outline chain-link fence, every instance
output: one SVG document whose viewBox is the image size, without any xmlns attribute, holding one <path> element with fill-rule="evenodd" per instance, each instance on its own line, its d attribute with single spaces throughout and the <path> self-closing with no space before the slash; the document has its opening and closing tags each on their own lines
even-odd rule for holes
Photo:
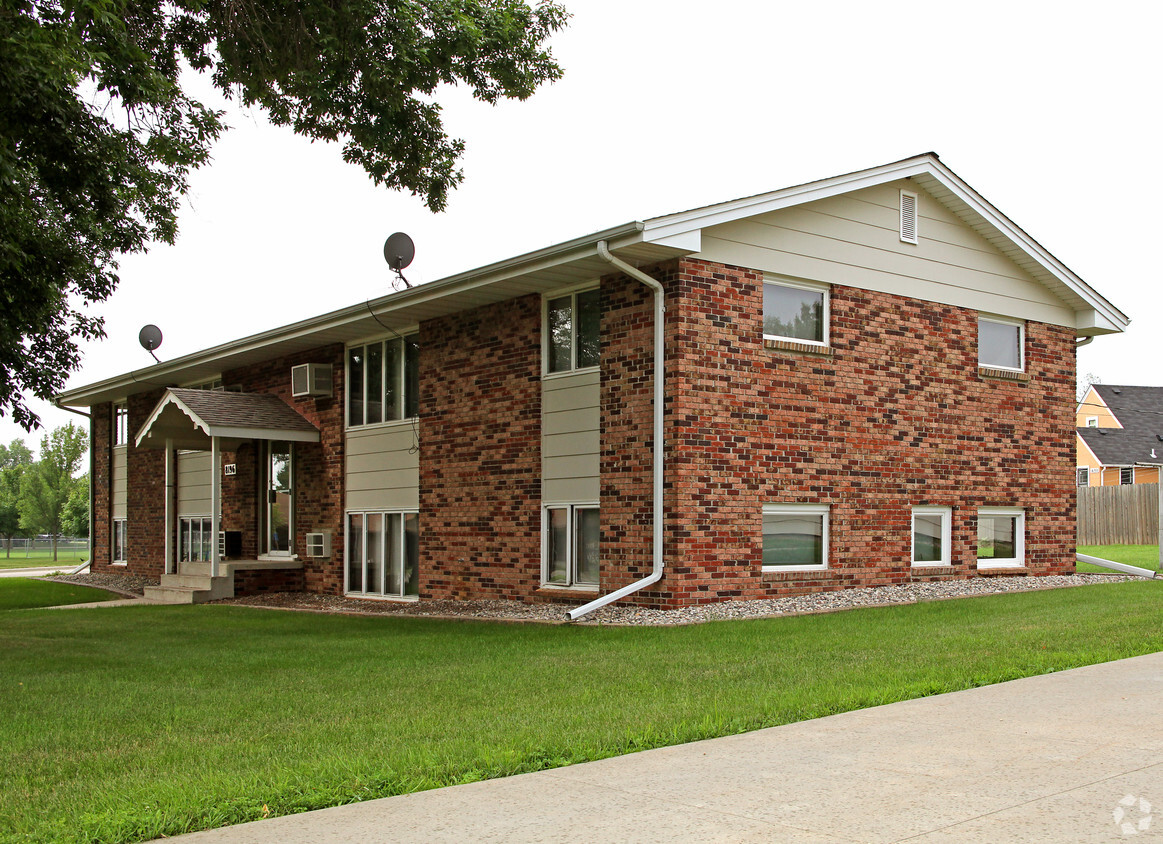
<svg viewBox="0 0 1163 844">
<path fill-rule="evenodd" d="M 49 564 L 53 563 L 53 541 L 50 536 L 26 537 L 13 537 L 10 545 L 7 539 L 0 539 L 0 565 L 7 563 L 14 564 L 24 562 L 31 564 L 45 563 Z M 57 542 L 57 563 L 82 562 L 89 558 L 88 537 L 58 537 Z"/>
</svg>

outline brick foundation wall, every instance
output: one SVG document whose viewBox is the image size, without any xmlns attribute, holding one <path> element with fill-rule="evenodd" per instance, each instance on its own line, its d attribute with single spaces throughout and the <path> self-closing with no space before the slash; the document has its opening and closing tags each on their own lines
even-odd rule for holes
<svg viewBox="0 0 1163 844">
<path fill-rule="evenodd" d="M 1022 381 L 981 376 L 977 367 L 977 312 L 836 285 L 831 288 L 831 354 L 821 354 L 766 347 L 761 336 L 762 274 L 688 259 L 668 285 L 668 486 L 674 498 L 667 526 L 667 573 L 658 590 L 671 605 L 976 575 L 976 509 L 985 506 L 1023 507 L 1026 512 L 1026 573 L 1054 574 L 1074 571 L 1075 503 L 1073 469 L 1074 331 L 1032 322 L 1026 325 L 1026 376 Z M 828 571 L 761 573 L 762 506 L 768 503 L 820 503 L 832 508 Z M 911 507 L 938 504 L 952 508 L 952 566 L 942 569 L 911 568 Z"/>
<path fill-rule="evenodd" d="M 420 324 L 420 401 L 420 596 L 436 598 L 529 598 L 540 584 L 541 406 L 541 299 L 536 294 Z"/>
<path fill-rule="evenodd" d="M 245 570 L 234 572 L 234 591 L 235 597 L 249 596 L 277 592 L 319 591 L 305 589 L 304 570 Z"/>
</svg>

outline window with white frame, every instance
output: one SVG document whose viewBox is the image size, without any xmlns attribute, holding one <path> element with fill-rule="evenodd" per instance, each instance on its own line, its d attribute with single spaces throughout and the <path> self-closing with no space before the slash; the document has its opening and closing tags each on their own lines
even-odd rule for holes
<svg viewBox="0 0 1163 844">
<path fill-rule="evenodd" d="M 979 365 L 986 367 L 1020 372 L 1024 370 L 1024 339 L 1025 327 L 1023 322 L 983 316 L 979 318 L 978 346 L 979 350 Z"/>
<path fill-rule="evenodd" d="M 179 537 L 178 544 L 179 558 L 181 562 L 210 561 L 212 554 L 212 544 L 213 538 L 211 517 L 179 517 Z"/>
<path fill-rule="evenodd" d="M 1089 477 L 1090 473 L 1088 468 L 1082 467 L 1077 469 L 1077 476 L 1076 481 L 1078 486 L 1082 487 L 1089 486 Z"/>
<path fill-rule="evenodd" d="M 912 511 L 912 566 L 951 566 L 951 507 L 915 507 Z"/>
<path fill-rule="evenodd" d="M 348 347 L 346 388 L 347 396 L 347 423 L 350 428 L 418 417 L 419 387 L 419 348 L 414 335 Z"/>
<path fill-rule="evenodd" d="M 123 518 L 112 520 L 112 563 L 127 563 L 127 520 Z"/>
<path fill-rule="evenodd" d="M 829 510 L 828 505 L 804 504 L 764 504 L 762 516 L 763 569 L 771 571 L 790 571 L 826 569 L 828 556 Z"/>
<path fill-rule="evenodd" d="M 1120 467 L 1120 485 L 1130 485 L 1134 483 L 1134 467 Z"/>
<path fill-rule="evenodd" d="M 1099 421 L 1097 416 L 1086 417 L 1086 427 L 1091 428 L 1099 428 Z"/>
<path fill-rule="evenodd" d="M 545 372 L 549 374 L 599 366 L 600 360 L 600 329 L 601 313 L 600 290 L 595 288 L 546 299 L 545 304 Z"/>
<path fill-rule="evenodd" d="M 986 508 L 978 511 L 978 528 L 977 557 L 978 567 L 1019 567 L 1024 565 L 1024 511 L 1013 508 Z"/>
<path fill-rule="evenodd" d="M 829 340 L 829 317 L 830 291 L 826 285 L 795 281 L 766 279 L 763 286 L 763 335 L 765 339 L 786 340 L 814 345 L 826 346 Z"/>
<path fill-rule="evenodd" d="M 127 444 L 128 440 L 128 409 L 126 404 L 122 403 L 118 403 L 113 406 L 113 428 L 114 434 L 113 445 L 118 446 Z"/>
<path fill-rule="evenodd" d="M 384 597 L 417 597 L 419 584 L 418 549 L 419 513 L 403 511 L 348 512 L 345 549 L 347 558 L 345 591 L 350 594 Z"/>
<path fill-rule="evenodd" d="M 544 508 L 543 583 L 555 586 L 598 586 L 600 573 L 600 524 L 598 506 L 590 504 L 568 504 L 564 505 L 549 505 Z"/>
</svg>

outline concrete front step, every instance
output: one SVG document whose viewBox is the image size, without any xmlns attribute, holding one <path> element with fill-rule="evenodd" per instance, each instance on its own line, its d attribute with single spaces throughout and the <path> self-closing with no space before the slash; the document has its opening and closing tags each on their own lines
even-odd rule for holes
<svg viewBox="0 0 1163 844">
<path fill-rule="evenodd" d="M 169 574 L 161 576 L 160 587 L 146 587 L 145 594 L 147 598 L 163 603 L 172 603 L 176 604 L 197 603 L 234 597 L 233 576 L 210 577 L 209 575 L 191 574 L 187 569 L 181 574 Z"/>
</svg>

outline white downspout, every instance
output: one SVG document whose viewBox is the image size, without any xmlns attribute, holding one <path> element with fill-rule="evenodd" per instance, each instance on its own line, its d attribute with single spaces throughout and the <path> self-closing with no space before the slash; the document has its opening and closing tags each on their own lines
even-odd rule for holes
<svg viewBox="0 0 1163 844">
<path fill-rule="evenodd" d="M 644 284 L 654 292 L 654 380 L 653 413 L 653 525 L 652 549 L 653 567 L 650 575 L 574 609 L 568 612 L 569 620 L 575 620 L 591 612 L 659 581 L 663 574 L 664 456 L 664 317 L 665 311 L 664 288 L 657 280 L 610 254 L 606 240 L 597 242 L 596 249 L 599 256 L 628 276 Z"/>
</svg>

